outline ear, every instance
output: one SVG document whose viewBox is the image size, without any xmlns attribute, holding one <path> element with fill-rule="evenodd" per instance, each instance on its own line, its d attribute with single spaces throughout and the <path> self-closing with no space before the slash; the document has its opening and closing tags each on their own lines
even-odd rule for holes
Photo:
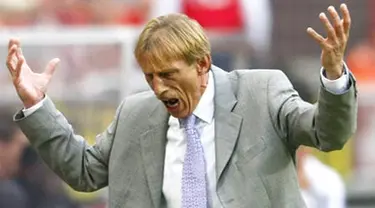
<svg viewBox="0 0 375 208">
<path fill-rule="evenodd" d="M 207 73 L 208 73 L 209 69 L 210 71 L 211 65 L 211 56 L 209 55 L 207 55 L 202 58 L 202 59 L 197 62 L 198 66 L 198 73 L 199 75 L 203 75 Z"/>
</svg>

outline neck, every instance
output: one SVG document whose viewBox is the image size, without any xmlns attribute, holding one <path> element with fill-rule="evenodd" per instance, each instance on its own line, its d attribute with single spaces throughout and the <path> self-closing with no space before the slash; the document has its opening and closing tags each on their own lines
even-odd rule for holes
<svg viewBox="0 0 375 208">
<path fill-rule="evenodd" d="M 201 80 L 200 84 L 201 82 L 200 88 L 201 94 L 202 96 L 208 85 L 209 73 L 209 72 L 206 73 L 201 76 Z"/>
</svg>

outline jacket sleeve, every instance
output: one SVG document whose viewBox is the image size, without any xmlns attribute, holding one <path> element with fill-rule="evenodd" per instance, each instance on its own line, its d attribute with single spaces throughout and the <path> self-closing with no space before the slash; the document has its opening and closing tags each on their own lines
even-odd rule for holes
<svg viewBox="0 0 375 208">
<path fill-rule="evenodd" d="M 108 166 L 109 156 L 116 130 L 118 120 L 122 105 L 122 103 L 118 109 L 115 117 L 113 121 L 103 133 L 98 135 L 96 139 L 97 143 L 93 146 L 89 146 L 84 138 L 75 134 L 73 129 L 61 112 L 58 111 L 51 100 L 47 98 L 41 107 L 31 114 L 25 117 L 20 110 L 13 118 L 30 141 L 32 145 L 50 168 L 75 190 L 87 192 L 94 191 L 108 185 Z"/>
<path fill-rule="evenodd" d="M 301 99 L 284 73 L 280 71 L 271 76 L 268 81 L 268 104 L 270 113 L 276 129 L 279 134 L 292 148 L 296 148 L 300 145 L 304 145 L 314 147 L 324 151 L 338 150 L 342 148 L 350 137 L 352 137 L 357 128 L 357 92 L 355 78 L 350 73 L 349 83 L 349 87 L 347 91 L 341 94 L 334 94 L 328 91 L 321 85 L 318 100 L 314 105 L 306 102 Z"/>
</svg>

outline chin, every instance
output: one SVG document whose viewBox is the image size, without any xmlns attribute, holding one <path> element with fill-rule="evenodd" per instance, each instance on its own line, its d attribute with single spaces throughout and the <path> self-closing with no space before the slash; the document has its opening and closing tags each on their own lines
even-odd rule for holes
<svg viewBox="0 0 375 208">
<path fill-rule="evenodd" d="M 185 117 L 187 116 L 183 116 L 186 114 L 176 113 L 172 113 L 170 112 L 171 115 L 176 118 L 181 119 Z"/>
<path fill-rule="evenodd" d="M 182 111 L 178 112 L 170 112 L 171 115 L 176 118 L 181 119 L 185 118 L 190 114 L 186 112 L 180 112 Z"/>
</svg>

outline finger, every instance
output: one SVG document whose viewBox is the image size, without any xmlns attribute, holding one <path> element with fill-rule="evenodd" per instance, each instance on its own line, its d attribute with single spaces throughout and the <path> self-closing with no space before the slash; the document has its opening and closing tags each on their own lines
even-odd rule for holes
<svg viewBox="0 0 375 208">
<path fill-rule="evenodd" d="M 324 25 L 325 28 L 327 32 L 328 38 L 332 39 L 333 40 L 337 39 L 334 28 L 333 27 L 329 21 L 326 15 L 324 14 L 326 13 L 320 13 L 319 17 L 321 21 Z"/>
<path fill-rule="evenodd" d="M 308 28 L 307 29 L 307 33 L 322 47 L 324 47 L 324 43 L 325 39 L 312 28 L 310 27 Z"/>
<path fill-rule="evenodd" d="M 18 45 L 18 48 L 17 53 L 22 56 L 23 56 L 22 48 Z"/>
<path fill-rule="evenodd" d="M 22 51 L 20 47 L 17 47 L 16 50 L 16 56 L 19 60 L 22 56 L 23 59 L 24 57 L 22 53 Z"/>
<path fill-rule="evenodd" d="M 26 63 L 26 62 L 25 58 L 22 53 L 22 49 L 19 47 L 17 47 L 16 52 L 16 56 L 18 60 L 19 63 L 21 59 L 22 60 L 22 64 Z M 17 73 L 19 69 L 16 69 Z"/>
<path fill-rule="evenodd" d="M 21 46 L 20 45 L 20 41 L 19 40 L 15 38 L 11 38 L 9 41 L 8 46 L 8 50 L 10 50 L 13 45 Z"/>
<path fill-rule="evenodd" d="M 25 62 L 25 60 L 23 56 L 18 56 L 18 60 L 17 65 L 15 71 L 15 77 L 17 78 L 19 77 L 22 70 L 22 67 Z"/>
<path fill-rule="evenodd" d="M 7 57 L 7 61 L 6 64 L 8 69 L 12 74 L 15 69 L 16 69 L 16 65 L 18 61 L 16 55 L 17 47 L 16 45 L 12 45 L 14 46 L 10 48 L 9 53 Z"/>
<path fill-rule="evenodd" d="M 338 38 L 342 38 L 344 34 L 343 25 L 341 24 L 340 17 L 336 10 L 333 6 L 329 6 L 328 8 L 328 12 L 329 12 L 333 20 L 334 27 L 336 35 Z"/>
<path fill-rule="evenodd" d="M 349 33 L 351 25 L 351 19 L 349 11 L 346 5 L 347 4 L 341 4 L 340 8 L 343 18 L 343 25 L 344 31 L 347 36 L 349 36 Z"/>
<path fill-rule="evenodd" d="M 54 59 L 53 59 L 48 63 L 44 72 L 44 74 L 49 75 L 47 76 L 52 76 L 56 69 L 58 64 L 60 63 L 60 59 L 56 58 Z"/>
</svg>

